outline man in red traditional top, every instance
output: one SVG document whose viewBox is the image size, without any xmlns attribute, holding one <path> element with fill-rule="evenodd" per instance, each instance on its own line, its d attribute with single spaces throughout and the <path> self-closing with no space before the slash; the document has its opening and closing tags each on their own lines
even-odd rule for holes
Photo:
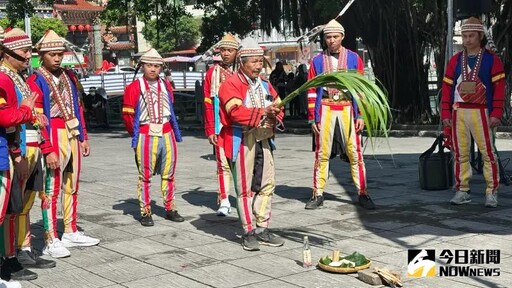
<svg viewBox="0 0 512 288">
<path fill-rule="evenodd" d="M 70 257 L 69 247 L 81 246 L 85 247 L 97 245 L 101 240 L 87 236 L 82 232 L 78 231 L 77 222 L 77 216 L 79 181 L 82 157 L 89 157 L 90 151 L 82 107 L 79 100 L 78 81 L 72 72 L 60 67 L 65 52 L 64 40 L 53 31 L 49 29 L 36 45 L 43 65 L 34 72 L 28 79 L 28 83 L 32 91 L 38 92 L 37 108 L 41 110 L 49 120 L 49 124 L 46 128 L 51 140 L 48 148 L 43 150 L 46 165 L 45 188 L 45 193 L 40 193 L 46 245 L 43 250 L 43 254 L 56 258 Z M 58 237 L 57 228 L 57 208 L 59 196 L 61 192 L 64 229 L 61 241 Z"/>
<path fill-rule="evenodd" d="M 11 187 L 11 199 L 5 222 L 2 227 L 4 236 L 5 258 L 2 264 L 2 271 L 1 275 L 3 279 L 26 280 L 33 280 L 37 278 L 37 274 L 24 268 L 48 268 L 55 267 L 55 261 L 40 258 L 32 250 L 29 239 L 24 251 L 14 249 L 19 235 L 18 224 L 23 222 L 24 227 L 31 225 L 25 222 L 28 218 L 28 214 L 38 191 L 43 191 L 43 176 L 41 148 L 44 148 L 49 139 L 44 127 L 47 123 L 47 119 L 33 109 L 32 113 L 33 117 L 32 121 L 18 126 L 12 137 L 19 140 L 22 163 L 16 163 L 14 171 L 14 180 Z M 32 92 L 20 73 L 28 67 L 32 50 L 32 42 L 23 30 L 15 28 L 5 33 L 5 48 L 12 51 L 5 55 L 4 61 L 0 67 L 0 71 L 11 79 L 19 102 L 32 96 L 37 97 L 36 93 Z M 22 233 L 21 238 L 25 239 L 25 233 Z"/>
<path fill-rule="evenodd" d="M 486 207 L 494 208 L 498 206 L 497 193 L 499 182 L 499 170 L 498 159 L 494 143 L 496 127 L 500 125 L 504 107 L 505 95 L 505 75 L 502 61 L 494 54 L 483 47 L 484 27 L 478 18 L 471 17 L 462 24 L 461 28 L 464 50 L 458 53 L 451 58 L 447 66 L 442 88 L 441 111 L 441 118 L 445 127 L 451 127 L 453 148 L 455 156 L 455 196 L 449 201 L 456 206 L 471 202 L 469 182 L 472 174 L 472 169 L 470 163 L 470 155 L 471 137 L 475 141 L 482 156 L 483 164 L 483 174 L 486 181 L 485 202 Z"/>
<path fill-rule="evenodd" d="M 144 75 L 126 87 L 123 102 L 122 115 L 127 131 L 132 138 L 132 147 L 135 153 L 139 176 L 137 190 L 141 216 L 140 223 L 144 226 L 154 226 L 150 196 L 150 188 L 153 174 L 161 174 L 161 191 L 167 219 L 176 222 L 183 222 L 184 218 L 177 211 L 175 205 L 175 170 L 177 159 L 177 147 L 176 142 L 181 142 L 182 140 L 173 106 L 174 98 L 171 85 L 167 80 L 161 79 L 159 75 L 163 65 L 163 59 L 155 49 L 151 49 L 140 57 Z"/>
<path fill-rule="evenodd" d="M 36 119 L 33 112 L 37 95 L 26 90 L 22 93 L 16 82 L 19 82 L 21 89 L 25 88 L 23 79 L 18 78 L 17 72 L 27 68 L 31 57 L 31 40 L 27 37 L 23 37 L 23 31 L 19 29 L 13 29 L 6 33 L 6 42 L 4 42 L 4 31 L 0 26 L 0 42 L 4 45 L 3 51 L 0 50 L 0 58 L 3 58 L 0 74 L 0 221 L 1 227 L 0 236 L 3 244 L 0 248 L 0 255 L 6 259 L 2 259 L 0 287 L 17 288 L 22 286 L 18 281 L 9 281 L 9 279 L 37 279 L 37 274 L 23 267 L 16 259 L 14 252 L 15 217 L 13 217 L 12 211 L 8 212 L 8 206 L 13 206 L 10 202 L 11 191 L 21 193 L 20 189 L 12 189 L 13 185 L 18 185 L 29 177 L 27 160 L 23 154 L 21 147 L 21 129 L 20 124 L 33 123 Z M 14 176 L 18 183 L 14 184 Z M 15 176 L 13 170 L 17 171 Z"/>
<path fill-rule="evenodd" d="M 242 41 L 237 57 L 240 64 L 239 71 L 227 79 L 221 86 L 219 92 L 222 128 L 218 138 L 218 145 L 225 151 L 225 155 L 229 162 L 235 185 L 237 196 L 237 209 L 245 233 L 242 237 L 242 245 L 245 250 L 252 251 L 259 250 L 259 244 L 277 247 L 284 245 L 284 240 L 278 236 L 270 232 L 268 228 L 271 212 L 272 197 L 275 189 L 275 170 L 272 152 L 274 131 L 278 122 L 282 124 L 283 111 L 276 105 L 281 102 L 275 90 L 266 79 L 261 79 L 259 75 L 263 67 L 263 50 L 254 39 L 248 38 Z"/>
<path fill-rule="evenodd" d="M 228 196 L 231 183 L 231 171 L 227 160 L 223 148 L 218 145 L 217 140 L 217 136 L 220 132 L 222 125 L 220 121 L 220 106 L 218 94 L 220 85 L 230 76 L 234 73 L 234 64 L 239 45 L 238 41 L 232 34 L 226 34 L 216 46 L 219 48 L 222 62 L 213 66 L 207 71 L 204 82 L 204 116 L 205 132 L 210 144 L 214 145 L 214 149 L 216 158 L 218 183 L 219 187 L 218 192 L 218 201 L 221 205 L 217 211 L 217 215 L 222 216 L 227 216 L 231 211 L 231 207 Z"/>
</svg>

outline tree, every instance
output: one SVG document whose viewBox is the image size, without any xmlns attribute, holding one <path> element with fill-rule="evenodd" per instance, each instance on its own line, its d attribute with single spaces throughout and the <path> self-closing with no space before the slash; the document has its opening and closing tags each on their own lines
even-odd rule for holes
<svg viewBox="0 0 512 288">
<path fill-rule="evenodd" d="M 24 19 L 25 15 L 31 17 L 34 13 L 34 5 L 31 3 L 36 1 L 18 0 L 9 0 L 6 6 L 7 22 L 8 22 L 6 26 L 13 26 L 19 21 Z M 38 0 L 37 2 L 44 4 L 49 4 L 49 5 L 53 4 L 54 0 Z"/>
<path fill-rule="evenodd" d="M 512 1 L 502 0 L 494 0 L 492 12 L 490 18 L 494 20 L 491 27 L 493 38 L 497 49 L 497 53 L 504 63 L 505 72 L 507 76 L 507 83 L 505 107 L 506 119 L 506 124 L 512 124 L 512 116 L 510 104 L 512 93 L 512 56 L 510 52 L 512 48 Z"/>
<path fill-rule="evenodd" d="M 203 37 L 198 51 L 205 51 L 219 41 L 225 33 L 230 33 L 238 35 L 242 37 L 253 31 L 258 27 L 259 11 L 259 7 L 257 1 L 225 1 L 199 0 L 197 7 L 205 10 L 205 15 L 202 23 L 201 30 Z"/>
<path fill-rule="evenodd" d="M 369 52 L 375 73 L 388 91 L 392 107 L 400 111 L 401 122 L 413 122 L 436 121 L 436 117 L 431 117 L 428 80 L 429 61 L 425 61 L 425 55 L 434 54 L 437 67 L 438 85 L 439 89 L 443 77 L 447 27 L 446 0 L 391 0 L 385 1 L 357 0 L 339 20 L 344 25 L 346 32 L 344 45 L 351 49 L 356 49 L 356 38 L 361 37 Z M 307 29 L 324 24 L 336 16 L 348 0 L 286 0 L 280 1 L 264 0 L 258 1 L 234 0 L 229 1 L 199 0 L 198 5 L 220 15 L 251 17 L 256 13 L 257 27 L 268 34 L 272 29 L 292 31 L 296 35 L 302 34 Z M 493 8 L 489 18 L 496 20 L 492 29 L 500 55 L 505 64 L 509 84 L 512 83 L 511 63 L 512 37 L 512 2 L 505 0 L 493 0 Z M 233 18 L 228 22 L 216 22 L 224 25 L 216 27 L 212 25 L 205 27 L 208 22 L 203 23 L 203 31 L 209 29 L 211 35 L 221 35 L 222 30 L 237 31 L 239 21 Z M 238 7 L 239 3 L 247 8 L 240 13 L 230 11 L 231 7 Z M 256 9 L 251 5 L 258 2 Z M 507 96 L 512 94 L 509 88 Z"/>
<path fill-rule="evenodd" d="M 183 15 L 177 19 L 176 27 L 174 27 L 174 23 L 163 20 L 158 22 L 162 23 L 159 32 L 160 32 L 159 39 L 157 39 L 157 20 L 150 20 L 145 26 L 142 31 L 145 38 L 150 42 L 153 47 L 161 52 L 169 52 L 174 50 L 189 49 L 197 44 L 201 34 L 200 31 L 200 20 L 188 15 Z"/>
<path fill-rule="evenodd" d="M 59 36 L 64 37 L 67 35 L 68 29 L 66 25 L 60 20 L 55 18 L 45 18 L 31 17 L 31 39 L 34 44 L 39 41 L 47 30 L 51 29 L 55 31 Z M 9 23 L 9 19 L 3 18 L 5 19 L 0 19 L 0 26 L 5 27 L 12 27 Z M 24 20 L 19 20 L 15 23 L 14 27 L 17 27 L 21 29 L 25 29 Z"/>
<path fill-rule="evenodd" d="M 173 49 L 189 48 L 195 45 L 200 37 L 199 27 L 201 22 L 187 13 L 182 1 L 158 0 L 109 0 L 107 8 L 101 13 L 101 18 L 107 26 L 120 25 L 135 25 L 135 17 L 145 23 L 142 33 L 156 49 L 164 51 L 169 51 Z"/>
</svg>

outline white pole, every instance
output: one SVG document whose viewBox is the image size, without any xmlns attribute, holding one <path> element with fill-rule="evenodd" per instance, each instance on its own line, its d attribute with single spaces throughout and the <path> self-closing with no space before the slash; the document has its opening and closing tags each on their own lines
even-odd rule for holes
<svg viewBox="0 0 512 288">
<path fill-rule="evenodd" d="M 25 32 L 29 38 L 30 40 L 31 36 L 31 20 L 27 13 L 25 11 L 24 20 Z M 33 61 L 29 61 L 29 66 L 27 67 L 29 75 L 32 71 L 31 62 Z M 30 4 L 30 0 L 28 1 Z"/>
<path fill-rule="evenodd" d="M 27 37 L 31 38 L 31 22 L 30 18 L 25 12 L 24 22 L 25 28 L 25 33 L 29 36 Z"/>
<path fill-rule="evenodd" d="M 453 0 L 448 0 L 447 7 L 447 32 L 446 47 L 445 60 L 444 67 L 446 67 L 449 60 L 453 55 L 453 26 L 454 22 L 453 17 Z"/>
</svg>

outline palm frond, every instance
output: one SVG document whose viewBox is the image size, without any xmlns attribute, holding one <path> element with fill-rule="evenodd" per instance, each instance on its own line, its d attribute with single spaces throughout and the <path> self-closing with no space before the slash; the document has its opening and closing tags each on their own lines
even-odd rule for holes
<svg viewBox="0 0 512 288">
<path fill-rule="evenodd" d="M 319 75 L 305 83 L 282 100 L 278 107 L 283 107 L 302 92 L 311 88 L 322 87 L 327 87 L 334 88 L 341 91 L 346 91 L 342 94 L 349 100 L 356 102 L 365 123 L 367 134 L 373 146 L 373 142 L 372 138 L 378 136 L 383 135 L 386 139 L 388 136 L 388 126 L 390 122 L 390 108 L 386 91 L 381 89 L 378 85 L 361 75 L 355 71 L 338 71 Z"/>
</svg>

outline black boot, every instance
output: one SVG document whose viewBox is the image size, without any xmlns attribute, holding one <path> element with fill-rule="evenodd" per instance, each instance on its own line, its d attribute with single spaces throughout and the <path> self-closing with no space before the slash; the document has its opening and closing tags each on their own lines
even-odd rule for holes
<svg viewBox="0 0 512 288">
<path fill-rule="evenodd" d="M 373 210 L 377 208 L 376 207 L 370 196 L 366 194 L 361 194 L 363 195 L 359 195 L 359 197 L 358 201 L 360 206 L 364 208 L 369 210 Z"/>
<path fill-rule="evenodd" d="M 144 226 L 154 226 L 154 223 L 151 214 L 147 214 L 143 216 L 142 216 L 140 220 L 141 225 Z"/>
<path fill-rule="evenodd" d="M 177 210 L 169 210 L 171 211 L 167 211 L 166 216 L 167 219 L 176 222 L 183 222 L 184 220 L 184 218 L 179 214 Z"/>
<path fill-rule="evenodd" d="M 56 262 L 52 260 L 44 259 L 32 251 L 24 250 L 18 250 L 16 256 L 16 257 L 21 265 L 26 268 L 33 268 L 46 269 L 56 267 Z"/>
<path fill-rule="evenodd" d="M 2 264 L 0 275 L 2 279 L 7 281 L 12 280 L 24 280 L 28 281 L 37 279 L 39 275 L 25 268 L 19 263 L 17 257 L 12 258 L 4 258 Z"/>
<path fill-rule="evenodd" d="M 305 209 L 316 209 L 321 206 L 323 206 L 323 203 L 324 199 L 323 195 L 315 195 L 317 196 L 313 196 L 306 204 Z"/>
</svg>

